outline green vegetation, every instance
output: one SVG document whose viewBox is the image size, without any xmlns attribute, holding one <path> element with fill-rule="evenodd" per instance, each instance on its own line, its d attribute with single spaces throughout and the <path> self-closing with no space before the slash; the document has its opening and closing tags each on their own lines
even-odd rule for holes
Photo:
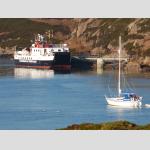
<svg viewBox="0 0 150 150">
<path fill-rule="evenodd" d="M 142 47 L 144 46 L 140 46 L 138 43 L 134 44 L 134 42 L 130 42 L 128 43 L 123 47 L 127 50 L 127 54 L 131 56 L 131 57 L 134 56 L 142 56 Z"/>
<path fill-rule="evenodd" d="M 84 33 L 86 37 L 87 41 L 87 42 L 91 40 L 96 41 L 94 42 L 93 43 L 93 47 L 101 47 L 105 50 L 105 54 L 108 54 L 110 52 L 108 48 L 109 43 L 110 44 L 115 47 L 118 46 L 118 38 L 121 34 L 122 38 L 122 41 L 125 42 L 130 38 L 134 39 L 136 38 L 140 39 L 144 37 L 141 35 L 128 35 L 128 25 L 136 19 L 125 18 L 121 19 L 121 18 L 110 18 L 104 19 L 106 18 L 102 19 L 101 18 L 101 22 L 100 26 L 95 27 L 91 28 L 87 28 L 85 32 Z M 98 29 L 100 34 L 99 37 L 97 35 L 93 36 L 92 36 L 89 34 L 97 31 Z"/>
<path fill-rule="evenodd" d="M 132 40 L 137 39 L 143 39 L 145 37 L 143 35 L 137 34 L 131 34 L 126 37 L 129 39 L 134 39 Z"/>
<path fill-rule="evenodd" d="M 4 48 L 7 46 L 8 47 L 16 46 L 25 47 L 31 45 L 31 40 L 35 39 L 34 38 L 34 35 L 38 33 L 43 34 L 48 30 L 51 29 L 53 29 L 55 35 L 55 32 L 60 32 L 64 34 L 65 35 L 70 33 L 70 29 L 66 26 L 58 25 L 50 25 L 46 23 L 37 22 L 27 19 L 15 18 L 11 18 L 13 19 L 0 19 L 0 46 Z M 55 39 L 57 38 L 53 39 L 53 42 L 62 42 L 57 39 Z"/>
<path fill-rule="evenodd" d="M 145 57 L 146 56 L 150 56 L 150 48 L 148 49 L 147 50 L 143 52 L 143 56 Z"/>
<path fill-rule="evenodd" d="M 142 33 L 149 32 L 150 30 L 150 19 L 144 19 L 144 21 L 139 24 L 140 28 L 139 32 L 144 32 Z"/>
<path fill-rule="evenodd" d="M 97 124 L 90 123 L 78 124 L 74 124 L 70 126 L 68 126 L 67 128 L 63 128 L 60 130 L 150 130 L 150 124 L 144 125 L 137 125 L 133 123 L 126 121 L 116 121 L 114 122 L 109 122 Z"/>
<path fill-rule="evenodd" d="M 120 34 L 122 36 L 122 40 L 125 42 L 127 40 L 128 32 L 128 24 L 132 22 L 135 19 L 126 19 L 128 18 L 120 19 L 115 19 L 111 18 L 113 19 L 104 19 L 101 26 L 100 27 L 101 35 L 99 35 L 103 37 L 104 38 L 100 38 L 100 40 L 97 46 L 103 45 L 104 48 L 106 48 L 109 43 L 113 45 L 113 46 L 117 46 L 118 44 L 118 38 Z"/>
</svg>

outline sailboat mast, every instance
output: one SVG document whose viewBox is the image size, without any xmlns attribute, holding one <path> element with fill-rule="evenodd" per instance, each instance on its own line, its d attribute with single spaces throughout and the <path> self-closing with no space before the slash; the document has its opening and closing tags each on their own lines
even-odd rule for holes
<svg viewBox="0 0 150 150">
<path fill-rule="evenodd" d="M 120 78 L 121 74 L 121 65 L 120 61 L 121 49 L 121 36 L 119 36 L 119 47 L 118 51 L 119 57 L 119 66 L 118 79 L 118 95 L 120 98 L 121 90 L 121 84 L 120 86 L 121 82 L 120 84 L 121 76 Z"/>
</svg>

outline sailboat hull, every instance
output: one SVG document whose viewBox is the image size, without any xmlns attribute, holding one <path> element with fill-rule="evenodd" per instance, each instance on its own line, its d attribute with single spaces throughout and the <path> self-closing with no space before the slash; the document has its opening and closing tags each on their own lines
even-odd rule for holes
<svg viewBox="0 0 150 150">
<path fill-rule="evenodd" d="M 143 103 L 139 100 L 136 101 L 132 100 L 125 100 L 121 97 L 115 98 L 107 98 L 106 96 L 106 100 L 109 105 L 117 106 L 126 107 L 140 107 L 142 104 Z"/>
</svg>

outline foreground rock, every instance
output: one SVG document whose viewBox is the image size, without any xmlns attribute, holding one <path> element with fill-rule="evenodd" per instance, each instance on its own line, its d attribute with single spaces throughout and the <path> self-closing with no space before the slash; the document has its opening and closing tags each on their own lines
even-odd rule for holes
<svg viewBox="0 0 150 150">
<path fill-rule="evenodd" d="M 126 121 L 116 121 L 112 122 L 109 122 L 97 124 L 89 123 L 78 124 L 74 124 L 65 128 L 60 129 L 63 130 L 150 130 L 150 124 L 144 125 L 139 125 Z"/>
</svg>

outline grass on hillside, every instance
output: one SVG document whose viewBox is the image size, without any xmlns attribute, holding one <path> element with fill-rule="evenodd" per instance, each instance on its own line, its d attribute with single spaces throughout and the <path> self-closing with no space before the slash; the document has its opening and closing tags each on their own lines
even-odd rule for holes
<svg viewBox="0 0 150 150">
<path fill-rule="evenodd" d="M 144 125 L 139 125 L 126 121 L 116 121 L 112 122 L 108 122 L 97 124 L 91 123 L 75 124 L 72 125 L 65 128 L 60 129 L 63 130 L 150 130 L 150 124 Z"/>
<path fill-rule="evenodd" d="M 68 34 L 70 33 L 70 29 L 66 26 L 58 25 L 50 25 L 46 23 L 36 22 L 29 19 L 17 18 L 5 19 L 7 18 L 1 18 L 0 21 L 0 33 L 2 33 L 0 36 L 0 46 L 4 48 L 7 47 L 17 46 L 21 47 L 25 47 L 31 45 L 31 40 L 35 39 L 34 38 L 34 35 L 38 33 L 43 34 L 48 30 L 53 29 L 54 32 L 60 32 L 64 34 Z M 61 42 L 57 40 L 59 39 L 54 39 L 54 42 Z"/>
</svg>

